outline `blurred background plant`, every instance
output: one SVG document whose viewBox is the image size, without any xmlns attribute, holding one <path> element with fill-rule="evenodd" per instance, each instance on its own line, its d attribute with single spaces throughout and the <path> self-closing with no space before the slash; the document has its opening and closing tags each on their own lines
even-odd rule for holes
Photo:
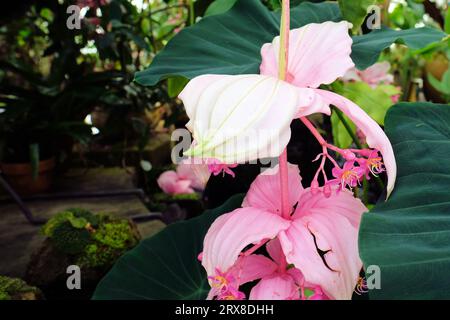
<svg viewBox="0 0 450 320">
<path fill-rule="evenodd" d="M 177 103 L 168 99 L 165 84 L 152 88 L 146 88 L 133 83 L 134 73 L 150 63 L 153 57 L 179 29 L 187 23 L 188 7 L 184 1 L 128 1 L 124 0 L 78 1 L 61 1 L 45 0 L 11 4 L 16 9 L 1 17 L 2 23 L 0 30 L 0 102 L 1 158 L 3 162 L 23 162 L 54 157 L 61 161 L 67 158 L 72 150 L 74 142 L 84 144 L 115 144 L 129 139 L 129 144 L 136 143 L 142 147 L 150 137 L 153 131 L 161 130 L 170 123 L 171 108 Z M 70 4 L 77 4 L 80 8 L 80 29 L 69 29 L 66 25 L 69 15 L 66 10 Z"/>
</svg>

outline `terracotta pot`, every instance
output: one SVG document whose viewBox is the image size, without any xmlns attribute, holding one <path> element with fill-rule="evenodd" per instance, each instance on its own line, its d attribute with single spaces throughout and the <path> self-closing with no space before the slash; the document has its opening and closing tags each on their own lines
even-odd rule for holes
<svg viewBox="0 0 450 320">
<path fill-rule="evenodd" d="M 0 163 L 0 170 L 8 182 L 15 191 L 21 195 L 31 195 L 45 192 L 49 190 L 51 186 L 53 178 L 53 170 L 55 166 L 55 161 L 54 157 L 47 160 L 40 161 L 39 166 L 39 175 L 35 180 L 32 175 L 32 168 L 30 163 Z"/>
</svg>

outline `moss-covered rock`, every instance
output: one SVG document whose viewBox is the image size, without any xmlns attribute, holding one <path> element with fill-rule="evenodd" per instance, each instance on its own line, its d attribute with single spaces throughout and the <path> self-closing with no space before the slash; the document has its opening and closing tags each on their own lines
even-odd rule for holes
<svg viewBox="0 0 450 320">
<path fill-rule="evenodd" d="M 112 266 L 119 257 L 139 243 L 140 235 L 135 224 L 127 219 L 118 218 L 105 214 L 94 214 L 84 209 L 69 209 L 56 215 L 45 224 L 41 231 L 47 238 L 40 249 L 33 256 L 28 266 L 26 280 L 31 284 L 39 286 L 44 292 L 47 299 L 86 299 L 90 297 L 98 282 Z M 82 290 L 68 290 L 66 284 L 67 276 L 67 268 L 70 264 L 80 266 L 81 272 Z"/>
<path fill-rule="evenodd" d="M 43 298 L 42 293 L 38 288 L 30 286 L 24 281 L 20 279 L 16 278 L 11 278 L 4 276 L 0 276 L 0 300 L 38 300 Z"/>
</svg>

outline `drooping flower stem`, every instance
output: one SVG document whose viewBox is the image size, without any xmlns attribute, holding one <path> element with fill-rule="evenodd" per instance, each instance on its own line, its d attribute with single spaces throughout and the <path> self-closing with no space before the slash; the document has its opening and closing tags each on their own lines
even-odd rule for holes
<svg viewBox="0 0 450 320">
<path fill-rule="evenodd" d="M 282 3 L 281 22 L 280 29 L 280 40 L 279 63 L 279 79 L 284 81 L 286 79 L 288 63 L 289 49 L 290 16 L 290 0 L 283 0 Z M 288 175 L 287 152 L 286 148 L 282 153 L 279 158 L 280 182 L 281 186 L 281 190 L 282 216 L 285 218 L 289 218 L 291 211 L 289 203 L 288 188 Z"/>
</svg>

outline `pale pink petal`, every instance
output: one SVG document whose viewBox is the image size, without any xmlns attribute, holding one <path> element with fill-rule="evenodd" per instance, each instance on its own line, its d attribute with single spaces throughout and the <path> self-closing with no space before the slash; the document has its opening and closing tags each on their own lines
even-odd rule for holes
<svg viewBox="0 0 450 320">
<path fill-rule="evenodd" d="M 195 189 L 200 190 L 204 190 L 209 179 L 211 174 L 208 169 L 208 165 L 204 164 L 189 164 L 189 159 L 184 162 L 180 163 L 177 167 L 177 173 L 180 179 L 188 180 L 192 181 L 191 182 L 190 186 Z"/>
<path fill-rule="evenodd" d="M 211 82 L 221 77 L 221 75 L 204 75 L 197 77 L 195 82 L 191 81 L 186 85 L 183 91 L 179 94 L 178 98 L 182 100 L 185 106 L 186 112 L 190 120 L 186 126 L 192 133 L 193 129 L 192 121 L 195 117 L 196 108 L 190 107 L 197 105 L 202 93 Z"/>
<path fill-rule="evenodd" d="M 362 71 L 360 71 L 361 80 L 371 85 L 375 85 L 383 83 L 387 84 L 391 84 L 394 80 L 392 75 L 388 73 L 391 67 L 389 62 L 385 61 L 383 62 L 377 63 Z"/>
<path fill-rule="evenodd" d="M 276 263 L 270 259 L 262 255 L 251 254 L 253 255 L 240 257 L 230 271 L 232 275 L 239 285 L 240 285 L 268 276 L 272 274 L 276 271 L 278 267 Z"/>
<path fill-rule="evenodd" d="M 320 24 L 312 23 L 298 29 L 290 30 L 290 36 L 288 70 L 287 81 L 299 87 L 307 87 L 316 88 L 323 84 L 329 84 L 335 81 L 339 77 L 343 76 L 354 64 L 350 57 L 351 52 L 352 40 L 348 33 L 349 22 L 343 21 L 338 23 L 334 22 L 325 22 Z M 262 58 L 262 63 L 260 68 L 261 74 L 270 75 L 274 77 L 278 77 L 278 60 L 280 40 L 279 36 L 274 38 L 273 42 L 264 45 L 261 50 Z"/>
<path fill-rule="evenodd" d="M 176 172 L 174 171 L 167 171 L 163 173 L 162 173 L 157 180 L 157 182 L 159 186 L 163 191 L 164 192 L 168 194 L 173 194 L 175 189 L 175 185 L 178 180 L 178 176 Z"/>
<path fill-rule="evenodd" d="M 358 106 L 347 98 L 325 90 L 315 89 L 316 93 L 321 96 L 326 103 L 334 105 L 339 109 L 349 118 L 350 118 L 366 137 L 366 141 L 369 147 L 379 150 L 382 155 L 388 178 L 387 193 L 388 198 L 393 190 L 396 181 L 397 169 L 396 162 L 392 146 L 387 136 L 378 124 Z"/>
<path fill-rule="evenodd" d="M 290 138 L 290 125 L 300 106 L 310 105 L 314 96 L 311 92 L 307 95 L 303 94 L 305 89 L 300 89 L 276 78 L 259 75 L 223 75 L 211 77 L 200 76 L 192 79 L 180 95 L 191 121 L 189 125 L 196 143 L 184 155 L 195 157 L 216 159 L 225 164 L 232 164 L 241 163 L 262 158 L 278 157 L 286 146 Z"/>
<path fill-rule="evenodd" d="M 267 252 L 268 252 L 270 257 L 276 262 L 274 263 L 280 264 L 285 261 L 285 257 L 280 243 L 277 237 L 267 243 L 266 248 Z"/>
<path fill-rule="evenodd" d="M 258 176 L 251 185 L 249 190 L 243 202 L 243 207 L 253 207 L 263 209 L 277 214 L 281 214 L 281 196 L 280 181 L 279 168 L 278 164 L 275 168 L 268 169 L 259 175 Z M 288 164 L 288 175 L 289 197 L 291 207 L 295 205 L 302 190 L 300 171 L 297 165 Z"/>
<path fill-rule="evenodd" d="M 191 185 L 191 181 L 189 180 L 178 180 L 173 186 L 173 190 L 172 194 L 190 194 L 196 192 L 189 186 Z"/>
<path fill-rule="evenodd" d="M 265 278 L 264 278 L 251 290 L 249 300 L 296 300 L 300 298 L 300 294 L 299 289 L 296 285 L 292 277 L 286 274 L 280 274 Z"/>
<path fill-rule="evenodd" d="M 356 228 L 359 228 L 362 213 L 369 211 L 360 200 L 354 197 L 352 192 L 346 189 L 342 190 L 338 193 L 333 191 L 329 197 L 324 197 L 323 192 L 314 193 L 308 188 L 301 194 L 298 200 L 298 205 L 292 219 L 298 219 L 304 216 L 312 215 L 316 213 L 323 214 L 340 215 L 348 219 L 351 224 Z"/>
<path fill-rule="evenodd" d="M 241 208 L 217 218 L 208 231 L 205 237 L 204 242 L 202 265 L 204 266 L 209 276 L 214 275 L 217 268 L 222 272 L 227 272 L 236 262 L 240 253 L 247 245 L 257 243 L 264 239 L 270 239 L 275 237 L 280 231 L 289 228 L 290 222 L 277 215 L 255 208 Z"/>
<path fill-rule="evenodd" d="M 360 76 L 360 72 L 356 67 L 352 67 L 354 68 L 349 69 L 342 78 L 343 81 L 348 81 L 346 82 L 353 81 L 362 81 L 361 77 Z"/>
<path fill-rule="evenodd" d="M 306 209 L 298 207 L 298 211 L 307 210 L 307 214 L 296 214 L 297 218 L 289 229 L 280 233 L 279 238 L 288 263 L 294 264 L 297 269 L 301 270 L 306 282 L 321 287 L 327 296 L 334 299 L 350 299 L 356 285 L 362 265 L 358 252 L 358 228 L 351 223 L 347 216 L 354 216 L 349 211 L 351 207 L 341 205 L 334 209 L 320 206 L 320 201 L 308 200 L 307 195 L 313 198 L 318 197 L 305 189 L 303 200 L 315 202 L 318 209 L 316 210 L 307 203 Z M 349 203 L 353 203 L 355 211 L 363 209 L 365 210 L 353 213 L 361 215 L 366 209 L 361 207 L 358 199 L 353 198 L 353 200 L 348 199 Z M 323 258 L 318 254 L 318 249 L 325 253 Z M 327 201 L 326 197 L 320 192 L 323 201 Z M 338 193 L 345 196 L 344 192 Z"/>
</svg>

